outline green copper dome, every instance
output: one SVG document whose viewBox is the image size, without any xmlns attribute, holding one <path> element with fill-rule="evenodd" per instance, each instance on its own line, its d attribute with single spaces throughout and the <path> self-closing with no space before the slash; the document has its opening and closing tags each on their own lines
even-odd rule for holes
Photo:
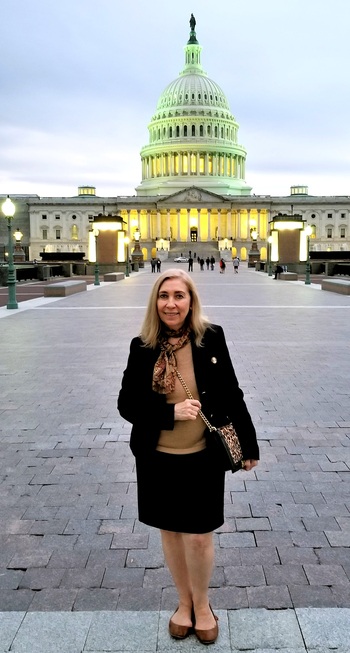
<svg viewBox="0 0 350 653">
<path fill-rule="evenodd" d="M 237 141 L 238 130 L 239 126 L 231 112 L 227 98 L 218 84 L 208 77 L 201 64 L 201 47 L 197 40 L 195 29 L 196 22 L 192 13 L 190 21 L 191 30 L 189 39 L 185 47 L 185 65 L 179 76 L 168 85 L 160 96 L 155 112 L 148 126 L 149 132 L 149 144 L 141 149 L 142 173 L 142 183 L 136 188 L 138 195 L 166 195 L 189 185 L 196 185 L 206 189 L 224 194 L 249 194 L 251 189 L 245 183 L 245 165 L 246 151 Z"/>
</svg>

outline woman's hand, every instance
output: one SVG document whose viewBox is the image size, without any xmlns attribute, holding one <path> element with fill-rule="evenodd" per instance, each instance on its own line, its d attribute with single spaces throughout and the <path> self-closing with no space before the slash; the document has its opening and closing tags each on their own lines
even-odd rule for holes
<svg viewBox="0 0 350 653">
<path fill-rule="evenodd" d="M 243 470 L 248 471 L 250 470 L 257 465 L 259 461 L 258 460 L 250 459 L 246 459 L 245 462 L 243 469 Z"/>
<path fill-rule="evenodd" d="M 201 407 L 200 401 L 193 399 L 187 399 L 182 402 L 175 404 L 174 412 L 174 416 L 175 420 L 185 421 L 188 420 L 195 420 Z"/>
</svg>

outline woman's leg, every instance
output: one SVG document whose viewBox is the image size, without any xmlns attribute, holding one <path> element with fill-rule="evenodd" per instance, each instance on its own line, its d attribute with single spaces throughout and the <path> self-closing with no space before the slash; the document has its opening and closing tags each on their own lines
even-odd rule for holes
<svg viewBox="0 0 350 653">
<path fill-rule="evenodd" d="M 162 545 L 165 559 L 176 587 L 179 599 L 179 607 L 172 620 L 175 624 L 187 626 L 192 626 L 192 586 L 187 567 L 183 537 L 182 533 L 178 533 L 169 531 L 161 530 Z"/>
<path fill-rule="evenodd" d="M 212 574 L 214 561 L 214 550 L 213 535 L 211 532 L 203 534 L 183 534 L 183 537 L 188 574 L 191 581 L 193 591 L 192 596 L 197 629 L 202 630 L 206 630 L 214 627 L 216 622 L 209 606 L 208 588 Z"/>
<path fill-rule="evenodd" d="M 214 556 L 213 533 L 199 534 L 178 533 L 167 531 L 161 531 L 163 549 L 165 558 L 179 595 L 179 609 L 172 618 L 173 622 L 180 625 L 190 625 L 192 604 L 194 608 L 196 620 L 196 627 L 201 630 L 211 629 L 216 623 L 209 607 L 208 589 L 213 567 Z"/>
</svg>

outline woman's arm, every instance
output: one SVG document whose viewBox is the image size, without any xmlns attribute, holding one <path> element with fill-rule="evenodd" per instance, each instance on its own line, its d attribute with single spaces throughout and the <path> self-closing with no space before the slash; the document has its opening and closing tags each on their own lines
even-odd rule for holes
<svg viewBox="0 0 350 653">
<path fill-rule="evenodd" d="M 143 426 L 149 428 L 152 424 L 152 430 L 172 430 L 174 426 L 174 404 L 166 404 L 166 396 L 152 391 L 153 367 L 158 354 L 153 350 L 143 347 L 141 338 L 134 338 L 131 343 L 127 366 L 123 374 L 122 383 L 117 402 L 117 407 L 122 417 L 135 426 Z"/>
</svg>

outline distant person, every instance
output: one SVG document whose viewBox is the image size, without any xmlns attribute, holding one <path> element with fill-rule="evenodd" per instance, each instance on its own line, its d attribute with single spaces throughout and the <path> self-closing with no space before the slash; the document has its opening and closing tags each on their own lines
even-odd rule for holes
<svg viewBox="0 0 350 653">
<path fill-rule="evenodd" d="M 279 265 L 277 265 L 275 269 L 275 274 L 274 279 L 277 279 L 279 274 L 283 272 L 284 270 L 283 271 L 283 266 Z"/>
<path fill-rule="evenodd" d="M 205 262 L 203 258 L 201 258 L 200 261 L 200 267 L 201 271 L 204 271 L 204 264 Z"/>
<path fill-rule="evenodd" d="M 226 264 L 223 258 L 221 258 L 219 263 L 220 269 L 220 273 L 223 274 L 225 273 L 226 265 Z"/>
<path fill-rule="evenodd" d="M 157 272 L 161 272 L 161 261 L 158 257 L 156 264 Z"/>
<path fill-rule="evenodd" d="M 215 263 L 215 259 L 213 255 L 210 259 L 210 262 L 211 270 L 214 270 Z"/>
<path fill-rule="evenodd" d="M 155 273 L 156 269 L 156 260 L 153 256 L 151 259 L 151 272 L 154 273 Z"/>
<path fill-rule="evenodd" d="M 189 257 L 188 262 L 188 272 L 193 271 L 193 258 L 191 257 Z"/>
<path fill-rule="evenodd" d="M 239 263 L 240 263 L 238 256 L 233 259 L 233 265 L 234 273 L 238 274 Z"/>
<path fill-rule="evenodd" d="M 206 259 L 206 262 L 207 270 L 209 270 L 210 264 L 210 260 L 209 255 Z"/>
</svg>

